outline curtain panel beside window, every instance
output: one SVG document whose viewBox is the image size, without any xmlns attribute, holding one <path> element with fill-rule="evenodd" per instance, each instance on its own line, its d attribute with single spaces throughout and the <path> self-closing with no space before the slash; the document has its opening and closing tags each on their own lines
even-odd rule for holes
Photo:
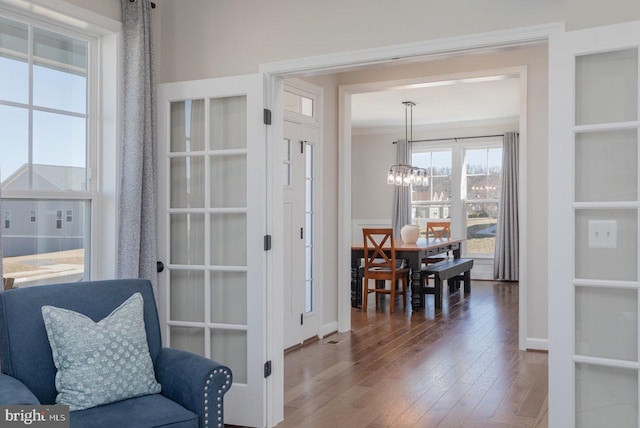
<svg viewBox="0 0 640 428">
<path fill-rule="evenodd" d="M 151 280 L 157 293 L 156 216 L 156 180 L 155 87 L 152 69 L 153 57 L 151 34 L 151 5 L 149 0 L 138 0 L 134 2 L 122 0 L 123 26 L 124 73 L 123 82 L 123 120 L 121 158 L 120 206 L 119 239 L 117 263 L 117 273 L 119 278 L 145 278 Z"/>
<path fill-rule="evenodd" d="M 409 186 L 394 186 L 394 199 L 392 207 L 392 225 L 394 233 L 394 239 L 396 240 L 400 239 L 400 232 L 403 226 L 411 223 L 411 191 Z M 410 154 L 408 148 L 408 142 L 402 139 L 397 142 L 397 164 L 411 164 Z"/>
<path fill-rule="evenodd" d="M 503 149 L 502 176 L 500 200 L 498 214 L 494 260 L 494 278 L 500 280 L 517 281 L 519 277 L 519 226 L 518 209 L 519 135 L 513 132 L 509 132 L 504 134 Z"/>
</svg>

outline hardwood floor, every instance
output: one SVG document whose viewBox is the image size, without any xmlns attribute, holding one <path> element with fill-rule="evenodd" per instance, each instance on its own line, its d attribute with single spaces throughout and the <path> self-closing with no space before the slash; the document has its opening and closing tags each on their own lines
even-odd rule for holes
<svg viewBox="0 0 640 428">
<path fill-rule="evenodd" d="M 444 298 L 442 310 L 434 311 L 433 296 L 426 296 L 427 308 L 418 312 L 404 311 L 398 296 L 394 315 L 389 313 L 389 298 L 384 299 L 376 311 L 374 299 L 370 299 L 368 312 L 352 309 L 352 332 L 335 334 L 287 353 L 285 357 L 285 419 L 277 428 L 320 427 L 372 428 L 393 427 L 547 427 L 547 355 L 543 353 L 518 351 L 518 283 L 472 282 L 472 294 L 462 299 L 459 293 Z"/>
</svg>

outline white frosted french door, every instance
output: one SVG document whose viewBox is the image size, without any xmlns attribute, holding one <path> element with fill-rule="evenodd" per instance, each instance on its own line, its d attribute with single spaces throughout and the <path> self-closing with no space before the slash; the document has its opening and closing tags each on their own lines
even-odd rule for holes
<svg viewBox="0 0 640 428">
<path fill-rule="evenodd" d="M 549 236 L 549 426 L 553 428 L 578 427 L 639 427 L 639 354 L 639 220 L 639 101 L 640 21 L 622 24 L 553 35 L 549 42 Z"/>
<path fill-rule="evenodd" d="M 164 324 L 163 337 L 166 346 L 191 351 L 229 366 L 233 373 L 233 384 L 225 399 L 225 424 L 258 427 L 265 426 L 265 390 L 264 367 L 266 351 L 264 343 L 265 331 L 265 255 L 263 244 L 265 229 L 265 129 L 262 122 L 263 92 L 261 75 L 246 76 L 159 85 L 158 92 L 158 218 L 159 230 L 158 253 L 167 268 L 160 275 L 160 310 Z"/>
</svg>

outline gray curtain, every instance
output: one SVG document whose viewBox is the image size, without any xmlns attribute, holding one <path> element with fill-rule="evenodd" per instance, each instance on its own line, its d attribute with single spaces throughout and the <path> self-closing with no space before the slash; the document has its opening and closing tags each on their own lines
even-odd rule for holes
<svg viewBox="0 0 640 428">
<path fill-rule="evenodd" d="M 156 184 L 155 85 L 152 71 L 153 57 L 151 34 L 151 7 L 150 0 L 122 0 L 123 36 L 123 77 L 122 134 L 120 164 L 120 181 L 119 192 L 120 204 L 118 261 L 117 274 L 119 278 L 150 278 L 157 292 L 156 249 Z"/>
<path fill-rule="evenodd" d="M 394 196 L 392 210 L 392 225 L 394 233 L 394 239 L 400 239 L 400 231 L 402 227 L 408 224 L 411 224 L 411 213 L 410 186 L 394 186 Z M 397 164 L 410 164 L 410 155 L 407 141 L 403 139 L 397 142 Z"/>
<path fill-rule="evenodd" d="M 500 202 L 498 212 L 494 261 L 494 279 L 517 281 L 519 277 L 519 228 L 518 205 L 518 181 L 519 137 L 518 133 L 510 132 L 504 135 Z"/>
</svg>

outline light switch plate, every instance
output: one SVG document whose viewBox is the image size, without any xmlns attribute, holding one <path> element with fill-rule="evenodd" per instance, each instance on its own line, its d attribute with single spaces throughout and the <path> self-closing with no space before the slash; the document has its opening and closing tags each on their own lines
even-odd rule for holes
<svg viewBox="0 0 640 428">
<path fill-rule="evenodd" d="M 617 248 L 617 220 L 588 220 L 588 248 Z"/>
</svg>

